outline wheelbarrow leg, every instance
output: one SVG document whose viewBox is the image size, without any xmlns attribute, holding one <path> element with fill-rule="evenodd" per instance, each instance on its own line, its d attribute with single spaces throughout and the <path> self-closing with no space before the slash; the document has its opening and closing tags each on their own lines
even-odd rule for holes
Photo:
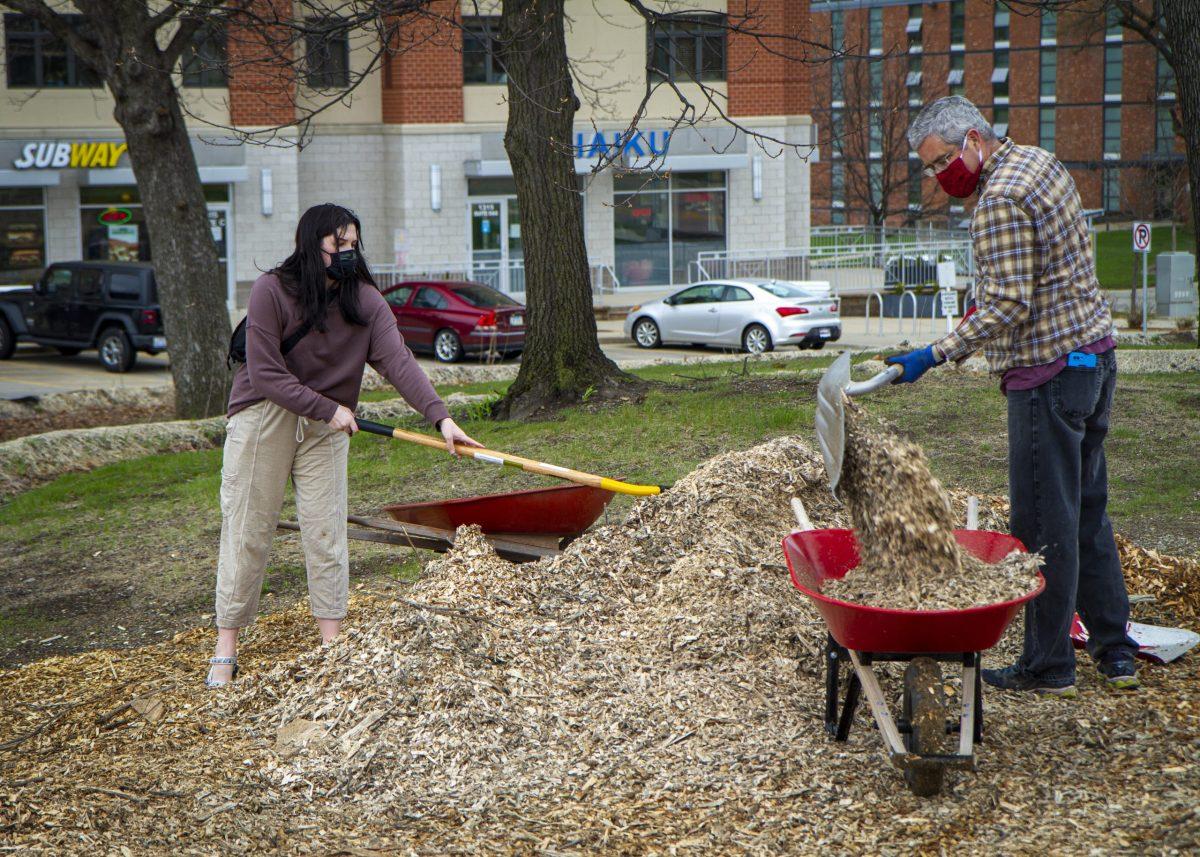
<svg viewBox="0 0 1200 857">
<path fill-rule="evenodd" d="M 974 652 L 973 657 L 975 692 L 975 701 L 976 711 L 974 727 L 974 743 L 981 743 L 983 739 L 984 707 L 983 687 L 981 675 L 981 652 Z"/>
<path fill-rule="evenodd" d="M 825 730 L 832 735 L 836 734 L 838 721 L 841 653 L 840 648 L 833 639 L 831 635 L 827 635 L 827 641 L 824 658 L 826 677 Z"/>
<path fill-rule="evenodd" d="M 861 683 L 856 672 L 851 672 L 846 693 L 845 700 L 835 737 L 839 741 L 847 741 L 856 711 L 861 689 Z"/>
</svg>

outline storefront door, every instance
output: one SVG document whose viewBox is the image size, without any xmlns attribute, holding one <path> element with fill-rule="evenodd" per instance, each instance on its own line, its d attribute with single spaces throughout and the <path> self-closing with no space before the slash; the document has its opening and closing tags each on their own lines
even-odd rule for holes
<svg viewBox="0 0 1200 857">
<path fill-rule="evenodd" d="M 524 292 L 523 249 L 519 208 L 515 197 L 499 197 L 484 199 L 471 199 L 468 204 L 469 210 L 471 241 L 471 279 L 508 293 Z"/>
</svg>

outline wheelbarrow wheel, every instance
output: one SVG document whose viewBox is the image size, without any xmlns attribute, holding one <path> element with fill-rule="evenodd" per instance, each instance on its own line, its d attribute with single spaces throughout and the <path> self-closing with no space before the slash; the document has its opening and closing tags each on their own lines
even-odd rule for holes
<svg viewBox="0 0 1200 857">
<path fill-rule="evenodd" d="M 903 715 L 910 728 L 905 737 L 905 747 L 910 753 L 918 755 L 937 754 L 942 752 L 945 735 L 946 714 L 940 666 L 934 659 L 921 657 L 911 661 L 906 668 L 904 679 Z M 939 794 L 943 784 L 944 768 L 936 762 L 912 759 L 904 770 L 905 779 L 913 794 L 924 797 Z"/>
</svg>

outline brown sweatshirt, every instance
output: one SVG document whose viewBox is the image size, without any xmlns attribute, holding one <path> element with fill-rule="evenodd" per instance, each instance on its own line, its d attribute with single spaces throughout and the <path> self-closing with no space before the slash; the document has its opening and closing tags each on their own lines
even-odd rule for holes
<svg viewBox="0 0 1200 857">
<path fill-rule="evenodd" d="M 228 409 L 229 417 L 265 398 L 302 417 L 328 422 L 340 403 L 353 411 L 357 404 L 364 368 L 368 363 L 397 389 L 404 399 L 431 423 L 449 417 L 448 411 L 401 337 L 390 308 L 378 290 L 365 283 L 359 286 L 360 308 L 368 323 L 365 327 L 348 323 L 336 305 L 331 306 L 326 319 L 326 332 L 311 329 L 285 357 L 280 354 L 281 342 L 301 326 L 303 319 L 299 306 L 284 290 L 275 274 L 260 275 L 252 287 L 247 314 L 246 337 L 246 361 L 235 373 Z"/>
</svg>

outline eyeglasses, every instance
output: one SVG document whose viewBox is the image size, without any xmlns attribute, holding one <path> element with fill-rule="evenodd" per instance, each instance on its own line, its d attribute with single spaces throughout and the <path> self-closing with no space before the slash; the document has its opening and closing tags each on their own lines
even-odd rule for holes
<svg viewBox="0 0 1200 857">
<path fill-rule="evenodd" d="M 933 162 L 923 167 L 922 172 L 926 177 L 934 177 L 939 173 L 946 169 L 954 158 L 958 156 L 959 152 L 955 151 L 951 151 L 944 154 Z"/>
</svg>

